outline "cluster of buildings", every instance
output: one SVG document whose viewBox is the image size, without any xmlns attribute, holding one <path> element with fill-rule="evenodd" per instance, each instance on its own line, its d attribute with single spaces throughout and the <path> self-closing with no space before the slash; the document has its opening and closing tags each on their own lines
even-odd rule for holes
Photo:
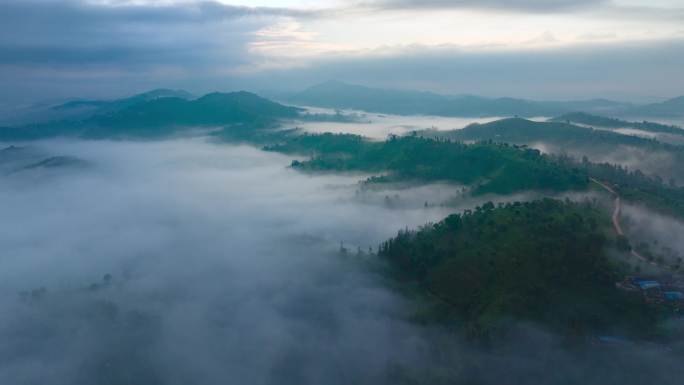
<svg viewBox="0 0 684 385">
<path fill-rule="evenodd" d="M 669 304 L 679 309 L 684 308 L 684 282 L 675 280 L 671 276 L 650 277 L 628 276 L 621 282 L 615 284 L 620 289 L 627 291 L 640 293 L 647 303 L 664 304 Z"/>
</svg>

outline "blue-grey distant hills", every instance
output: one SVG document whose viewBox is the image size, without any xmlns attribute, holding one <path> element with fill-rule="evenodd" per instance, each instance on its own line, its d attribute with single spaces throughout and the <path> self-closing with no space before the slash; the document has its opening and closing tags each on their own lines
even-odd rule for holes
<svg viewBox="0 0 684 385">
<path fill-rule="evenodd" d="M 659 116 L 668 117 L 684 115 L 684 109 L 681 108 L 684 98 L 679 98 L 663 103 L 639 106 L 630 103 L 599 99 L 575 101 L 538 101 L 505 97 L 499 98 L 488 98 L 470 95 L 444 95 L 428 92 L 405 90 L 391 90 L 374 88 L 334 81 L 328 81 L 291 96 L 288 101 L 296 104 L 330 108 L 363 110 L 369 112 L 404 115 L 412 115 L 416 114 L 459 117 L 512 116 L 516 115 L 524 117 L 545 116 L 555 116 L 577 111 L 606 115 L 625 116 L 630 115 Z"/>
<path fill-rule="evenodd" d="M 111 112 L 121 110 L 134 105 L 162 98 L 168 98 L 170 97 L 184 99 L 192 99 L 193 95 L 188 92 L 183 90 L 160 89 L 150 91 L 125 98 L 108 101 L 106 100 L 74 100 L 51 107 L 53 111 L 69 112 L 74 113 L 100 113 Z"/>
<path fill-rule="evenodd" d="M 38 148 L 23 146 L 12 146 L 14 145 L 3 148 L 0 147 L 0 176 L 7 175 L 11 175 L 31 170 L 62 170 L 87 167 L 89 163 L 83 160 L 73 156 L 61 155 L 52 154 Z"/>
<path fill-rule="evenodd" d="M 55 107 L 61 109 L 78 109 L 87 108 L 95 110 L 77 118 L 61 120 L 37 124 L 0 128 L 0 140 L 25 140 L 64 136 L 88 138 L 135 137 L 155 137 L 173 134 L 185 129 L 217 126 L 236 125 L 266 126 L 281 119 L 290 119 L 300 116 L 300 109 L 283 105 L 245 91 L 226 93 L 211 93 L 196 99 L 190 99 L 176 95 L 177 90 L 170 94 L 163 89 L 125 99 L 109 102 L 85 101 L 68 103 Z"/>
<path fill-rule="evenodd" d="M 550 119 L 551 121 L 560 122 L 574 123 L 591 126 L 602 127 L 611 129 L 624 128 L 633 128 L 638 130 L 656 133 L 664 133 L 684 136 L 684 129 L 677 126 L 646 121 L 635 122 L 601 116 L 593 115 L 583 112 L 573 112 Z"/>
<path fill-rule="evenodd" d="M 623 115 L 639 117 L 660 117 L 679 118 L 684 117 L 684 96 L 673 98 L 662 102 L 639 106 L 637 106 L 625 112 Z"/>
<path fill-rule="evenodd" d="M 140 103 L 155 100 L 161 98 L 173 97 L 190 100 L 194 96 L 185 90 L 156 89 L 150 91 L 124 98 L 111 100 L 76 99 L 63 102 L 45 102 L 13 109 L 0 114 L 0 125 L 21 125 L 51 122 L 61 120 L 81 120 L 92 116 L 116 112 Z"/>
</svg>

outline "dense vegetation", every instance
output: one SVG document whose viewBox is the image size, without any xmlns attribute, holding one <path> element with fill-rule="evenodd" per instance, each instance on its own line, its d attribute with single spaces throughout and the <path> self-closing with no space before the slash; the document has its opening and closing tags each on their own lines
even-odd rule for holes
<svg viewBox="0 0 684 385">
<path fill-rule="evenodd" d="M 658 316 L 637 297 L 630 296 L 616 289 L 614 283 L 622 278 L 623 271 L 606 256 L 606 248 L 612 243 L 607 216 L 589 203 L 575 203 L 545 199 L 540 201 L 495 206 L 490 203 L 463 214 L 455 214 L 438 223 L 428 225 L 416 231 L 403 231 L 380 246 L 379 255 L 389 261 L 397 277 L 408 283 L 415 283 L 420 290 L 448 304 L 450 309 L 471 335 L 489 337 L 506 328 L 507 320 L 538 322 L 572 337 L 596 333 L 622 332 L 643 335 L 653 332 Z"/>
<path fill-rule="evenodd" d="M 110 100 L 86 99 L 78 99 L 55 105 L 51 104 L 41 104 L 5 111 L 0 116 L 0 124 L 4 126 L 22 126 L 26 125 L 67 120 L 76 121 L 81 121 L 97 115 L 111 114 L 137 104 L 162 98 L 172 97 L 186 99 L 191 99 L 192 95 L 182 90 L 157 89 L 123 98 Z"/>
<path fill-rule="evenodd" d="M 146 127 L 172 125 L 181 126 L 186 125 L 191 126 L 195 125 L 206 126 L 227 124 L 277 118 L 293 118 L 298 116 L 300 110 L 282 105 L 247 92 L 235 92 L 233 93 L 212 93 L 195 100 L 187 100 L 179 98 L 161 98 L 126 109 L 114 115 L 102 117 L 97 120 L 100 125 L 117 127 L 131 125 Z"/>
<path fill-rule="evenodd" d="M 264 147 L 268 150 L 289 153 L 311 154 L 311 159 L 303 162 L 295 161 L 292 166 L 304 170 L 329 171 L 354 171 L 387 172 L 387 176 L 372 178 L 374 182 L 410 180 L 435 181 L 442 180 L 474 185 L 474 193 L 496 193 L 503 194 L 527 190 L 538 190 L 561 191 L 586 188 L 587 178 L 580 168 L 568 166 L 560 163 L 536 150 L 502 144 L 486 143 L 468 144 L 417 137 L 394 137 L 382 142 L 368 141 L 359 136 L 343 134 L 325 134 L 321 135 L 303 135 L 290 138 L 279 144 Z"/>
<path fill-rule="evenodd" d="M 562 115 L 551 120 L 557 122 L 576 123 L 593 126 L 608 128 L 632 128 L 650 132 L 661 133 L 666 133 L 680 135 L 684 135 L 684 129 L 673 125 L 668 125 L 647 121 L 637 122 L 633 122 L 612 118 L 589 114 L 581 112 L 576 112 Z"/>
<path fill-rule="evenodd" d="M 307 161 L 293 161 L 293 167 L 303 170 L 316 171 L 358 171 L 387 174 L 370 178 L 369 182 L 420 181 L 450 181 L 472 185 L 474 194 L 489 193 L 505 194 L 528 190 L 561 191 L 586 189 L 589 176 L 612 184 L 627 202 L 645 205 L 666 214 L 684 218 L 684 188 L 678 186 L 671 180 L 666 182 L 660 177 L 647 175 L 640 171 L 606 163 L 592 163 L 586 157 L 580 161 L 564 155 L 544 155 L 533 149 L 488 141 L 471 144 L 415 136 L 393 137 L 383 142 L 370 141 L 356 135 L 346 134 L 306 134 L 298 135 L 288 130 L 267 138 L 279 143 L 265 146 L 266 150 L 311 156 Z M 584 128 L 560 123 L 548 123 L 540 127 L 557 126 L 560 136 L 568 134 L 563 132 L 565 127 L 589 130 Z M 479 125 L 490 127 L 501 127 L 498 125 Z"/>
<path fill-rule="evenodd" d="M 644 204 L 651 208 L 667 214 L 684 218 L 684 188 L 677 186 L 674 179 L 682 171 L 679 165 L 684 163 L 684 147 L 665 144 L 654 140 L 623 135 L 603 130 L 598 130 L 557 122 L 535 122 L 523 119 L 506 119 L 486 124 L 474 124 L 464 129 L 431 134 L 461 140 L 491 140 L 515 144 L 548 143 L 553 144 L 566 151 L 576 148 L 584 148 L 587 152 L 612 151 L 620 145 L 642 148 L 655 152 L 666 152 L 674 158 L 673 164 L 676 169 L 673 176 L 666 181 L 658 175 L 648 175 L 638 169 L 630 170 L 623 166 L 606 163 L 592 163 L 585 156 L 581 162 L 562 154 L 552 157 L 558 162 L 564 164 L 566 169 L 581 168 L 585 175 L 613 184 L 619 192 L 628 202 Z"/>
<path fill-rule="evenodd" d="M 563 122 L 537 122 L 520 118 L 508 118 L 484 124 L 472 124 L 463 129 L 439 132 L 427 132 L 432 135 L 463 141 L 482 140 L 491 140 L 519 144 L 526 144 L 541 142 L 554 145 L 560 147 L 596 149 L 614 149 L 621 145 L 647 149 L 654 151 L 664 151 L 676 154 L 684 154 L 684 148 L 659 142 L 657 140 L 621 134 L 605 130 L 599 130 L 575 125 Z"/>
<path fill-rule="evenodd" d="M 485 124 L 473 124 L 461 130 L 440 131 L 426 131 L 421 134 L 433 137 L 441 137 L 461 141 L 477 141 L 490 140 L 521 145 L 543 145 L 551 152 L 558 154 L 569 154 L 579 158 L 585 156 L 602 161 L 616 159 L 622 159 L 632 162 L 638 158 L 648 161 L 638 166 L 642 171 L 668 179 L 672 179 L 679 183 L 684 183 L 684 171 L 680 166 L 684 161 L 684 146 L 680 146 L 664 143 L 654 139 L 625 135 L 607 130 L 588 128 L 562 122 L 538 122 L 517 118 L 499 120 Z"/>
<path fill-rule="evenodd" d="M 160 89 L 157 89 L 120 99 L 110 100 L 75 100 L 71 101 L 51 107 L 51 110 L 64 112 L 69 111 L 75 113 L 83 113 L 88 112 L 92 114 L 100 114 L 109 113 L 127 108 L 138 104 L 163 98 L 178 98 L 188 100 L 192 98 L 191 94 L 182 90 Z"/>
<path fill-rule="evenodd" d="M 558 157 L 559 161 L 566 163 L 568 167 L 581 166 L 589 176 L 611 184 L 625 200 L 631 203 L 644 204 L 650 208 L 665 214 L 674 216 L 684 219 L 684 187 L 674 185 L 672 182 L 666 183 L 659 177 L 646 175 L 638 170 L 631 171 L 623 167 L 606 163 L 591 163 L 585 158 L 581 163 L 571 158 L 565 157 Z"/>
</svg>

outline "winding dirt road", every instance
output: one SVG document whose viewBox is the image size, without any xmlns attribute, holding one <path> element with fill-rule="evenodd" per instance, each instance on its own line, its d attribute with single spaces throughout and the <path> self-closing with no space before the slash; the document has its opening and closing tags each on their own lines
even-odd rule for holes
<svg viewBox="0 0 684 385">
<path fill-rule="evenodd" d="M 614 205 L 614 209 L 612 217 L 613 226 L 616 233 L 621 236 L 625 236 L 620 223 L 621 210 L 621 199 L 619 195 L 613 188 L 606 184 L 594 178 L 590 178 L 591 181 L 597 184 L 610 193 L 615 197 Z M 656 263 L 646 258 L 640 254 L 632 248 L 631 250 L 631 254 L 645 262 L 657 267 L 661 267 Z"/>
</svg>

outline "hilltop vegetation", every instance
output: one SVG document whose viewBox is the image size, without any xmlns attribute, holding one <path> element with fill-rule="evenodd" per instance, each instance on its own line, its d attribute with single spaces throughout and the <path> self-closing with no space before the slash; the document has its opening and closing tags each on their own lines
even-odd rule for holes
<svg viewBox="0 0 684 385">
<path fill-rule="evenodd" d="M 646 175 L 639 170 L 631 171 L 623 167 L 606 163 L 592 163 L 584 159 L 581 163 L 571 158 L 559 156 L 559 160 L 565 163 L 570 167 L 581 167 L 589 176 L 611 184 L 621 197 L 633 204 L 641 204 L 664 214 L 684 219 L 684 187 L 678 186 L 671 182 L 666 184 L 661 178 Z"/>
<path fill-rule="evenodd" d="M 558 155 L 567 154 L 580 158 L 585 157 L 598 162 L 608 161 L 613 162 L 623 161 L 632 164 L 637 164 L 644 172 L 680 183 L 684 182 L 684 172 L 680 165 L 684 163 L 684 147 L 665 143 L 652 139 L 622 134 L 610 131 L 579 126 L 563 122 L 537 122 L 519 118 L 508 118 L 484 124 L 472 124 L 460 130 L 441 131 L 425 131 L 420 134 L 436 137 L 441 137 L 461 141 L 482 141 L 491 140 L 497 142 L 534 146 L 539 145 Z"/>
<path fill-rule="evenodd" d="M 551 157 L 557 162 L 563 164 L 565 169 L 582 169 L 582 174 L 612 184 L 628 202 L 645 205 L 660 212 L 684 219 L 684 189 L 676 183 L 681 180 L 682 169 L 680 165 L 684 163 L 684 147 L 661 143 L 655 140 L 623 135 L 603 130 L 598 130 L 557 122 L 536 122 L 517 118 L 500 120 L 486 124 L 473 124 L 463 129 L 444 132 L 429 132 L 429 135 L 458 140 L 492 140 L 497 142 L 523 145 L 539 143 L 552 144 L 563 151 L 590 154 L 610 153 L 620 146 L 641 148 L 653 153 L 665 152 L 671 156 L 671 165 L 664 164 L 662 170 L 670 171 L 671 177 L 666 180 L 657 174 L 647 174 L 637 169 L 630 169 L 626 167 L 605 162 L 592 162 L 585 156 L 579 161 L 562 153 Z"/>
<path fill-rule="evenodd" d="M 161 98 L 125 109 L 116 114 L 101 117 L 96 120 L 97 124 L 104 127 L 119 127 L 132 125 L 137 127 L 160 126 L 209 126 L 283 118 L 293 118 L 298 116 L 299 109 L 282 105 L 248 92 L 234 92 L 232 93 L 212 93 L 195 100 L 188 100 L 177 98 Z"/>
<path fill-rule="evenodd" d="M 260 137 L 262 143 L 276 143 L 265 145 L 264 150 L 309 156 L 305 161 L 293 161 L 292 166 L 303 171 L 326 171 L 371 172 L 383 175 L 368 178 L 367 183 L 377 183 L 406 181 L 427 182 L 443 181 L 471 185 L 473 194 L 495 193 L 504 194 L 532 190 L 554 192 L 574 190 L 587 190 L 588 178 L 592 177 L 613 185 L 628 202 L 641 204 L 668 215 L 684 218 L 684 188 L 676 185 L 672 180 L 665 182 L 662 178 L 608 163 L 594 163 L 585 158 L 580 161 L 565 155 L 545 155 L 534 149 L 490 141 L 483 141 L 470 144 L 416 136 L 392 137 L 386 141 L 371 141 L 357 135 L 345 134 L 301 134 L 290 131 L 276 131 L 272 136 Z M 550 123 L 561 131 L 569 125 L 559 123 Z M 570 129 L 576 128 L 586 132 L 584 128 L 570 125 Z M 548 127 L 547 123 L 538 127 Z"/>
<path fill-rule="evenodd" d="M 558 122 L 576 123 L 593 126 L 616 129 L 619 128 L 632 128 L 644 131 L 656 133 L 665 133 L 679 135 L 684 135 L 684 129 L 673 125 L 666 125 L 658 123 L 645 121 L 639 122 L 633 122 L 590 114 L 581 112 L 575 112 L 573 113 L 565 114 L 552 119 L 551 121 Z"/>
<path fill-rule="evenodd" d="M 194 100 L 188 100 L 176 97 L 160 97 L 142 101 L 110 113 L 100 114 L 78 121 L 63 121 L 19 127 L 3 128 L 0 132 L 0 140 L 26 140 L 60 136 L 71 136 L 87 138 L 156 137 L 174 134 L 180 131 L 200 127 L 211 127 L 248 124 L 252 127 L 266 126 L 280 119 L 291 119 L 299 116 L 299 109 L 282 105 L 248 92 L 235 92 L 233 93 L 213 93 Z"/>
<path fill-rule="evenodd" d="M 587 178 L 581 169 L 563 165 L 533 149 L 521 148 L 505 144 L 479 143 L 470 145 L 457 142 L 443 141 L 414 136 L 406 137 L 391 137 L 388 141 L 376 142 L 366 140 L 359 136 L 343 134 L 324 134 L 320 135 L 303 135 L 290 138 L 279 144 L 267 146 L 266 150 L 291 153 L 311 154 L 311 159 L 303 162 L 295 161 L 293 167 L 304 170 L 321 171 L 347 171 L 388 172 L 385 176 L 372 178 L 371 182 L 382 182 L 408 180 L 427 181 L 450 181 L 473 185 L 475 194 L 488 193 L 505 194 L 520 191 L 535 190 L 561 191 L 586 188 Z"/>
<path fill-rule="evenodd" d="M 187 100 L 191 99 L 192 95 L 186 91 L 182 90 L 160 89 L 156 89 L 150 91 L 134 95 L 133 96 L 114 100 L 74 100 L 51 107 L 52 110 L 59 111 L 87 112 L 94 114 L 102 114 L 119 110 L 138 104 L 163 98 L 177 98 Z"/>
<path fill-rule="evenodd" d="M 1 124 L 13 126 L 51 122 L 66 120 L 79 121 L 98 115 L 110 114 L 138 104 L 162 98 L 172 97 L 190 100 L 193 96 L 184 90 L 156 89 L 150 91 L 123 98 L 111 100 L 87 99 L 78 99 L 56 104 L 49 103 L 30 106 L 4 112 L 0 117 Z"/>
<path fill-rule="evenodd" d="M 539 142 L 567 148 L 609 148 L 614 149 L 618 146 L 628 146 L 647 149 L 655 151 L 666 151 L 675 153 L 684 151 L 681 147 L 662 143 L 657 140 L 621 134 L 605 130 L 599 130 L 587 127 L 583 127 L 563 122 L 552 121 L 548 122 L 540 122 L 519 118 L 509 118 L 482 124 L 474 123 L 462 129 L 438 132 L 432 131 L 425 132 L 431 135 L 462 141 L 483 140 L 491 140 L 519 144 L 528 144 Z"/>
<path fill-rule="evenodd" d="M 489 203 L 472 211 L 451 215 L 439 223 L 427 225 L 416 231 L 403 231 L 380 246 L 379 255 L 390 263 L 397 278 L 407 283 L 414 283 L 423 294 L 437 298 L 449 306 L 440 308 L 439 318 L 450 318 L 443 315 L 446 309 L 472 336 L 491 337 L 506 329 L 508 322 L 527 321 L 539 323 L 570 336 L 582 336 L 598 333 L 624 332 L 647 337 L 655 331 L 658 313 L 640 300 L 617 290 L 614 284 L 625 272 L 607 257 L 606 250 L 612 243 L 607 216 L 589 203 L 575 203 L 545 199 L 540 201 L 495 206 Z"/>
</svg>

